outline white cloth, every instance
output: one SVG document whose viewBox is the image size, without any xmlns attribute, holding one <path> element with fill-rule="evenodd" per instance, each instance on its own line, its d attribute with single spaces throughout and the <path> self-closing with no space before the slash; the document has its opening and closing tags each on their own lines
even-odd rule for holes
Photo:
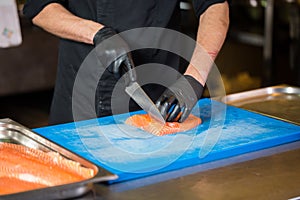
<svg viewBox="0 0 300 200">
<path fill-rule="evenodd" d="M 20 25 L 17 7 L 15 0 L 0 0 L 0 48 L 5 48 L 20 45 L 22 42 L 22 38 Z"/>
</svg>

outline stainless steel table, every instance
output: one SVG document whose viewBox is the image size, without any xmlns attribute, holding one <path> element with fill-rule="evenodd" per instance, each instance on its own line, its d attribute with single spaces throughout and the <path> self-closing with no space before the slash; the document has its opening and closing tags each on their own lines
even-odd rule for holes
<svg viewBox="0 0 300 200">
<path fill-rule="evenodd" d="M 295 198 L 300 199 L 300 141 L 299 141 L 263 150 L 221 160 L 166 173 L 156 175 L 144 178 L 111 185 L 99 184 L 95 184 L 95 191 L 81 198 L 84 199 L 116 199 L 120 200 L 141 199 L 151 200 L 154 199 L 170 199 L 174 200 L 181 199 L 285 199 Z M 247 109 L 279 119 L 299 125 L 300 113 L 300 88 L 283 85 L 265 88 L 228 95 L 223 100 L 230 104 Z"/>
<path fill-rule="evenodd" d="M 175 200 L 180 199 L 285 199 L 294 198 L 300 196 L 300 142 L 296 142 L 290 144 L 279 146 L 274 148 L 248 154 L 204 165 L 167 173 L 145 178 L 112 185 L 99 184 L 95 185 L 95 191 L 79 199 L 116 199 L 120 200 L 141 199 L 154 200 L 161 199 L 171 199 Z"/>
</svg>

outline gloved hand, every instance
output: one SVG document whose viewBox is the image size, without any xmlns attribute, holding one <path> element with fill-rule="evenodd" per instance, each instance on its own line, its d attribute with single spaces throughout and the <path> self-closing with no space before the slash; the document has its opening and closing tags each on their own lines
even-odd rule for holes
<svg viewBox="0 0 300 200">
<path fill-rule="evenodd" d="M 127 72 L 129 71 L 128 76 L 125 80 L 125 84 L 128 85 L 132 82 L 136 81 L 136 74 L 134 70 L 130 70 L 134 68 L 134 64 L 127 44 L 126 43 L 112 28 L 108 27 L 104 27 L 98 31 L 95 35 L 93 39 L 93 41 L 95 45 L 96 46 L 105 41 L 102 48 L 100 50 L 102 51 L 98 53 L 101 54 L 100 59 L 104 60 L 104 62 L 112 60 L 113 62 L 107 68 L 109 72 L 113 73 L 113 74 L 117 80 L 118 79 Z M 115 36 L 113 40 L 109 40 L 108 38 L 113 37 L 111 36 Z M 117 55 L 121 55 L 118 58 Z"/>
<path fill-rule="evenodd" d="M 188 117 L 191 111 L 197 102 L 201 97 L 203 93 L 203 86 L 195 79 L 191 76 L 185 75 L 180 78 L 172 85 L 167 89 L 165 91 L 156 102 L 156 105 L 160 111 L 162 115 L 166 121 L 173 122 L 175 121 L 182 122 Z"/>
</svg>

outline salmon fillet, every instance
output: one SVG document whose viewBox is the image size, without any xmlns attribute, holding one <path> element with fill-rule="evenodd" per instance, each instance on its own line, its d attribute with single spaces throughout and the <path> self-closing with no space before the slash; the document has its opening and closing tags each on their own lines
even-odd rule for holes
<svg viewBox="0 0 300 200">
<path fill-rule="evenodd" d="M 15 178 L 5 177 L 0 177 L 0 194 L 9 194 L 31 190 L 42 188 L 46 187 L 46 185 L 36 183 L 32 183 L 27 181 L 25 181 Z"/>
<path fill-rule="evenodd" d="M 0 143 L 0 178 L 1 184 L 7 184 L 14 183 L 15 187 L 11 190 L 6 188 L 0 190 L 0 194 L 4 194 L 23 191 L 27 190 L 27 188 L 32 189 L 36 189 L 49 186 L 55 186 L 85 180 L 94 176 L 94 170 L 80 166 L 80 163 L 64 158 L 57 153 L 52 152 L 48 153 L 20 145 L 8 143 Z"/>
<path fill-rule="evenodd" d="M 160 136 L 173 133 L 186 131 L 191 129 L 202 123 L 201 119 L 191 114 L 185 121 L 181 123 L 177 122 L 166 122 L 164 125 L 150 117 L 150 115 L 148 114 L 138 114 L 130 117 L 125 121 L 126 124 L 140 128 L 150 133 L 155 135 Z"/>
</svg>

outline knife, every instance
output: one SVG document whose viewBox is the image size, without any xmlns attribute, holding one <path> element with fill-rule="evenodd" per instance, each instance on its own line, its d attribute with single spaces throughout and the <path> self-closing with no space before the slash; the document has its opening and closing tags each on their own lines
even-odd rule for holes
<svg viewBox="0 0 300 200">
<path fill-rule="evenodd" d="M 145 111 L 153 118 L 160 122 L 164 124 L 166 122 L 160 112 L 156 106 L 150 98 L 144 91 L 139 84 L 135 81 L 135 82 L 130 83 L 130 85 L 125 88 L 126 93 Z"/>
</svg>

